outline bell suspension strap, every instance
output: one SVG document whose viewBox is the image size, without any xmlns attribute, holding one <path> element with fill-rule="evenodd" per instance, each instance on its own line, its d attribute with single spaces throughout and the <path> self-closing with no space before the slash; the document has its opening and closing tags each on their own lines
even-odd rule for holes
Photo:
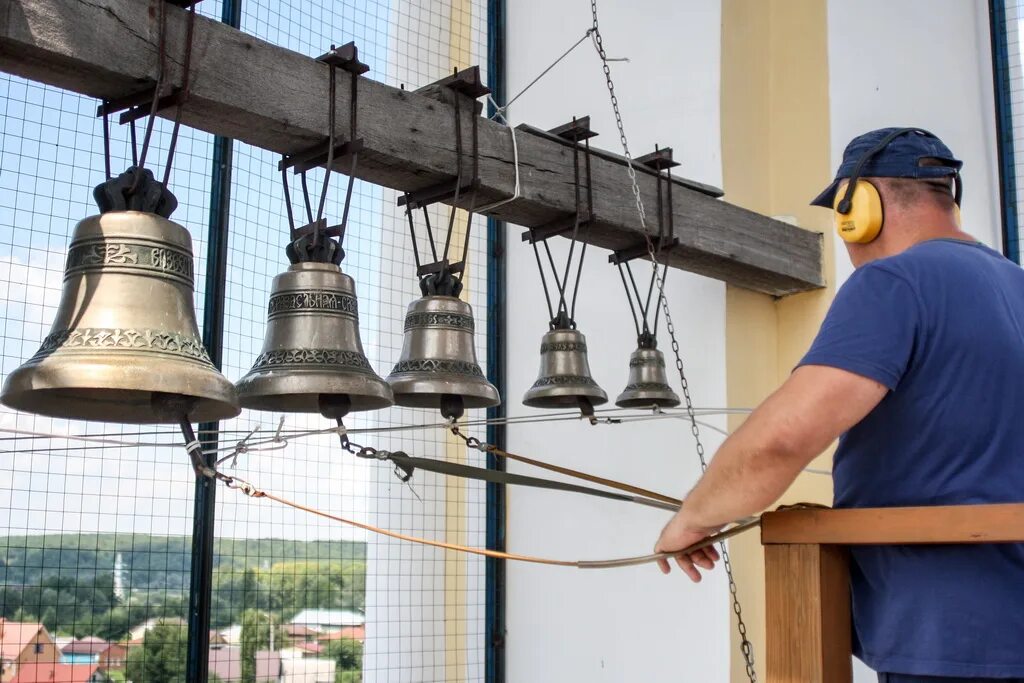
<svg viewBox="0 0 1024 683">
<path fill-rule="evenodd" d="M 421 292 L 426 296 L 436 294 L 460 297 L 463 286 L 479 186 L 479 134 L 478 117 L 475 110 L 470 111 L 471 181 L 464 186 L 464 144 L 462 102 L 467 93 L 490 92 L 486 88 L 476 89 L 468 86 L 457 68 L 453 76 L 440 82 L 449 88 L 453 94 L 455 150 L 456 154 L 456 176 L 453 184 L 430 187 L 417 192 L 406 192 L 399 200 L 399 205 L 404 205 Z M 456 221 L 460 200 L 466 191 L 469 196 L 461 257 L 458 261 L 450 262 L 453 237 L 456 232 Z M 450 206 L 442 246 L 439 253 L 440 235 L 436 235 L 431 222 L 429 206 L 440 201 L 450 202 Z M 417 208 L 422 210 L 426 241 L 432 261 L 424 264 L 420 251 L 413 212 Z"/>
<path fill-rule="evenodd" d="M 530 229 L 523 238 L 530 242 L 534 252 L 549 315 L 551 329 L 575 329 L 575 310 L 587 246 L 587 242 L 579 240 L 579 230 L 593 219 L 593 200 L 589 138 L 597 135 L 589 129 L 589 117 L 578 119 L 574 117 L 572 123 L 557 129 L 557 135 L 572 143 L 574 176 L 574 213 L 571 219 L 570 245 L 564 266 L 560 269 L 556 263 L 548 241 L 551 236 L 564 233 L 567 227 L 562 220 L 549 225 Z M 546 270 L 541 258 L 538 243 L 542 244 L 558 298 L 553 300 L 548 284 Z M 574 274 L 572 267 L 577 244 L 581 244 Z M 586 173 L 586 186 L 582 185 L 581 152 Z M 572 293 L 568 295 L 570 274 L 574 275 Z M 584 202 L 586 202 L 586 212 L 584 215 Z"/>
<path fill-rule="evenodd" d="M 290 262 L 317 261 L 340 265 L 345 255 L 342 246 L 347 227 L 359 154 L 364 144 L 358 136 L 358 78 L 370 68 L 358 60 L 358 51 L 354 43 L 350 42 L 340 47 L 332 45 L 330 51 L 316 60 L 328 65 L 328 133 L 325 140 L 309 148 L 290 155 L 283 155 L 278 167 L 281 174 L 285 205 L 289 226 L 290 242 L 286 250 Z M 340 225 L 328 227 L 324 215 L 331 177 L 337 158 L 347 156 L 349 162 L 348 179 Z M 350 73 L 349 120 L 349 138 L 344 143 L 338 144 L 336 127 L 337 89 L 336 72 L 339 68 Z M 289 168 L 299 175 L 307 221 L 306 225 L 296 228 L 287 174 Z M 316 211 L 314 215 L 306 173 L 317 166 L 324 166 L 325 170 Z"/>
<path fill-rule="evenodd" d="M 158 18 L 157 81 L 149 90 L 115 99 L 105 99 L 97 109 L 96 117 L 102 117 L 103 146 L 105 181 L 95 188 L 94 196 L 102 214 L 114 210 L 136 210 L 154 213 L 168 219 L 178 205 L 168 188 L 181 121 L 182 110 L 191 93 L 193 39 L 197 0 L 188 3 L 188 14 L 184 49 L 181 86 L 173 87 L 170 94 L 163 95 L 167 79 L 167 2 L 159 2 Z M 146 165 L 157 113 L 173 105 L 175 110 L 162 181 L 158 184 Z M 129 124 L 132 166 L 117 178 L 113 178 L 109 115 L 123 110 L 119 120 L 120 124 Z M 135 122 L 145 116 L 147 120 L 140 153 L 138 148 Z"/>
</svg>

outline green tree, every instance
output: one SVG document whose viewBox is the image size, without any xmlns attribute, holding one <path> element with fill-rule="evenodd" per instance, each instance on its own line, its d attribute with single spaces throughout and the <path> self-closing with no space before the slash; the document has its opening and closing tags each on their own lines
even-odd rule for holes
<svg viewBox="0 0 1024 683">
<path fill-rule="evenodd" d="M 335 679 L 336 683 L 342 683 L 344 673 L 361 672 L 363 647 L 362 643 L 357 640 L 348 638 L 341 638 L 337 640 L 329 641 L 324 650 L 324 657 L 335 660 L 337 664 Z M 353 678 L 349 676 L 344 679 L 346 683 Z"/>
<path fill-rule="evenodd" d="M 269 616 L 256 610 L 250 609 L 243 612 L 241 616 L 241 632 L 240 636 L 241 644 L 241 677 L 242 683 L 255 683 L 256 671 L 256 651 L 269 649 L 271 623 Z"/>
<path fill-rule="evenodd" d="M 184 683 L 186 670 L 187 644 L 187 629 L 179 624 L 159 623 L 146 632 L 142 646 L 130 648 L 126 665 L 126 677 L 135 683 Z"/>
</svg>

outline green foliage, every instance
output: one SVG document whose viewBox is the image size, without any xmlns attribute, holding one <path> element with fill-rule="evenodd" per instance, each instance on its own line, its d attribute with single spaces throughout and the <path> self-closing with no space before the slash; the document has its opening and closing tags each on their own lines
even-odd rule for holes
<svg viewBox="0 0 1024 683">
<path fill-rule="evenodd" d="M 337 640 L 329 641 L 324 649 L 323 657 L 335 660 L 337 664 L 335 680 L 336 683 L 348 683 L 348 679 L 342 677 L 342 673 L 361 673 L 362 665 L 363 644 L 354 639 L 342 638 Z"/>
<path fill-rule="evenodd" d="M 80 637 L 93 635 L 110 640 L 122 639 L 129 630 L 151 617 L 186 617 L 191 545 L 190 537 L 111 534 L 53 535 L 0 537 L 0 616 L 17 621 L 42 621 L 51 632 Z M 277 539 L 221 539 L 217 541 L 210 627 L 223 628 L 238 622 L 244 609 L 256 609 L 274 614 L 276 623 L 282 623 L 304 608 L 364 609 L 366 545 L 362 542 L 296 541 Z M 132 592 L 124 605 L 113 594 L 113 568 L 118 552 L 131 579 Z M 252 565 L 252 558 L 289 558 L 285 561 L 262 569 Z"/>
<path fill-rule="evenodd" d="M 248 609 L 241 614 L 241 632 L 240 637 L 241 654 L 241 683 L 255 683 L 256 669 L 256 652 L 269 649 L 271 628 L 270 616 L 253 609 Z"/>
<path fill-rule="evenodd" d="M 126 678 L 136 683 L 185 683 L 187 648 L 187 629 L 177 624 L 159 623 L 146 633 L 143 645 L 129 650 L 126 666 Z"/>
</svg>

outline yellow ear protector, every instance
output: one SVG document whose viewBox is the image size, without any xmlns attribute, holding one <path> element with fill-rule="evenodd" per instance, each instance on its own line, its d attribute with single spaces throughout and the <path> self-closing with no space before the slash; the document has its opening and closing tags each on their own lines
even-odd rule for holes
<svg viewBox="0 0 1024 683">
<path fill-rule="evenodd" d="M 876 239 L 884 224 L 884 213 L 882 201 L 877 189 L 874 185 L 860 177 L 864 164 L 887 147 L 896 138 L 907 133 L 917 133 L 932 137 L 937 137 L 927 131 L 916 128 L 903 128 L 890 133 L 861 157 L 848 180 L 840 185 L 837 190 L 833 206 L 836 228 L 839 236 L 848 243 L 866 244 Z M 960 223 L 960 206 L 962 195 L 962 184 L 959 172 L 954 172 L 954 191 L 955 217 L 958 227 Z"/>
</svg>

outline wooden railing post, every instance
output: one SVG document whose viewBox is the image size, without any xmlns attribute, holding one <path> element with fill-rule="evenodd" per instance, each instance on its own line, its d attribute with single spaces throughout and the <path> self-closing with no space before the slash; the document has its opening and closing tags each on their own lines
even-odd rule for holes
<svg viewBox="0 0 1024 683">
<path fill-rule="evenodd" d="M 761 533 L 765 549 L 766 569 L 767 683 L 852 683 L 850 594 L 847 545 L 869 545 L 1024 543 L 1024 503 L 996 504 L 899 508 L 829 509 L 804 508 L 766 513 L 762 518 Z"/>
<path fill-rule="evenodd" d="M 810 544 L 786 544 L 765 546 L 766 572 L 767 679 L 769 683 L 850 683 L 852 679 L 850 602 L 847 553 L 842 546 Z"/>
</svg>

